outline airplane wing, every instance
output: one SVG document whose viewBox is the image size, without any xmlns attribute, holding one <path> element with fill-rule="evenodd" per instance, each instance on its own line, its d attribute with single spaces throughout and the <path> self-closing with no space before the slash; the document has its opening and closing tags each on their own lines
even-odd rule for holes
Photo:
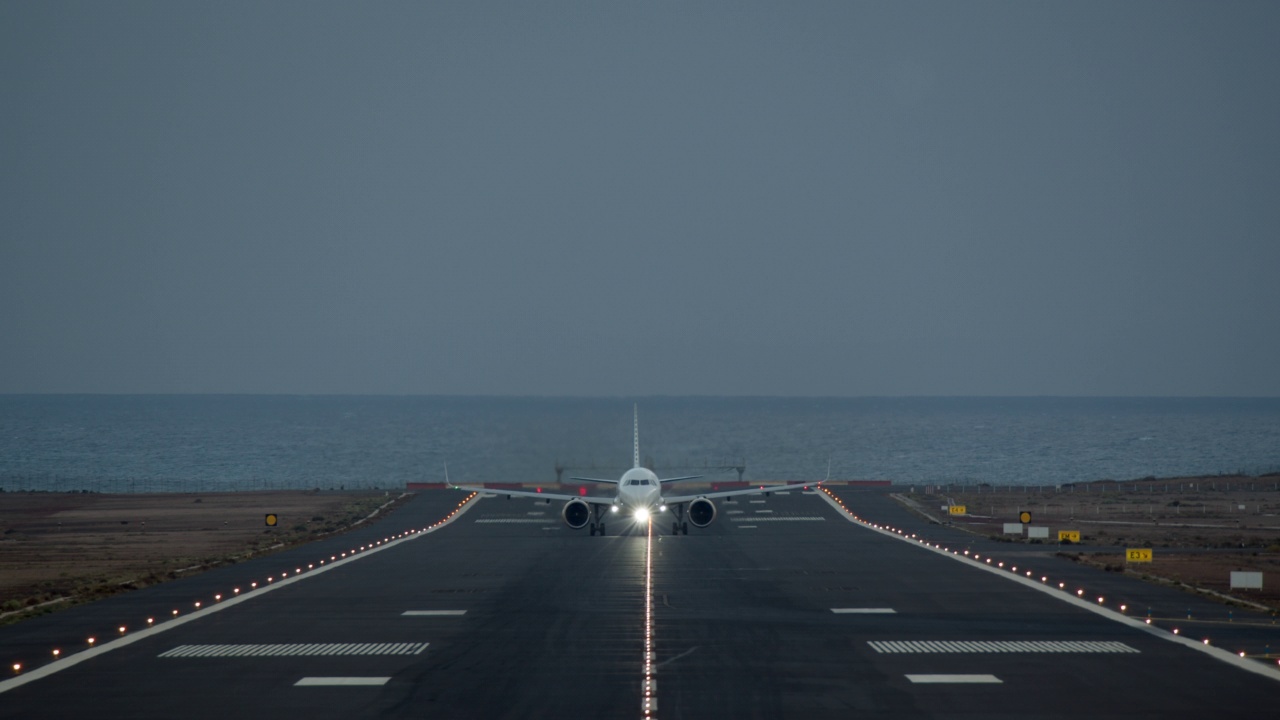
<svg viewBox="0 0 1280 720">
<path fill-rule="evenodd" d="M 667 483 L 676 482 L 701 478 L 706 476 L 702 475 L 696 475 L 694 476 L 686 476 L 671 478 L 662 478 L 658 481 L 662 483 Z"/>
<path fill-rule="evenodd" d="M 620 480 L 614 479 L 608 479 L 584 477 L 569 477 L 570 480 L 593 482 L 603 483 L 618 484 Z"/>
<path fill-rule="evenodd" d="M 574 494 L 568 494 L 522 490 L 511 490 L 499 488 L 490 488 L 475 486 L 463 486 L 452 486 L 456 489 L 484 494 L 503 495 L 538 498 L 538 499 L 562 501 L 581 500 L 590 504 L 613 505 L 615 501 L 614 497 L 586 496 Z"/>
<path fill-rule="evenodd" d="M 816 482 L 801 482 L 760 486 L 753 488 L 739 489 L 680 496 L 663 496 L 663 502 L 669 505 L 688 502 L 701 498 L 716 498 L 784 491 L 803 488 L 815 488 L 821 485 L 823 481 Z"/>
</svg>

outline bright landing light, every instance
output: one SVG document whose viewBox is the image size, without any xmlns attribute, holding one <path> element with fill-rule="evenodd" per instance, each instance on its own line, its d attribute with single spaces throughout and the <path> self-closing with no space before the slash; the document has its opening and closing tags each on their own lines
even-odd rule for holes
<svg viewBox="0 0 1280 720">
<path fill-rule="evenodd" d="M 644 508 L 638 508 L 635 513 L 635 518 L 637 522 L 641 523 L 646 522 L 649 518 L 649 511 Z"/>
</svg>

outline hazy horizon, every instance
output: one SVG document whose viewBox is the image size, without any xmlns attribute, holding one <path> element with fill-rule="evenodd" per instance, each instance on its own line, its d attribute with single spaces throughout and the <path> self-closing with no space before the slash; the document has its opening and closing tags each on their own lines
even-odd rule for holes
<svg viewBox="0 0 1280 720">
<path fill-rule="evenodd" d="M 1273 288 L 1280 257 L 1280 4 L 1261 2 L 1012 2 L 778 3 L 748 2 L 607 7 L 588 3 L 367 5 L 336 3 L 49 2 L 0 5 L 0 393 L 808 397 L 1280 397 L 1280 303 Z"/>
</svg>

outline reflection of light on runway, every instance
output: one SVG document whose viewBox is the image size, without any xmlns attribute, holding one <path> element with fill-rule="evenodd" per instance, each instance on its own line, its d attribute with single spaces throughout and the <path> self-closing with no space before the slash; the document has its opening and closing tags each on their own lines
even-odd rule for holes
<svg viewBox="0 0 1280 720">
<path fill-rule="evenodd" d="M 644 673 L 642 709 L 644 719 L 653 717 L 652 713 L 656 706 L 655 689 L 655 683 L 653 679 L 652 608 L 652 521 L 650 520 L 647 527 L 645 570 L 645 640 L 643 669 Z"/>
</svg>

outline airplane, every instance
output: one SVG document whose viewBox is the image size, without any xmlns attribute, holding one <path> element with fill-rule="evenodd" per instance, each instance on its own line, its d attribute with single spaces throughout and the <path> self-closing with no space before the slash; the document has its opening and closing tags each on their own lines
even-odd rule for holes
<svg viewBox="0 0 1280 720">
<path fill-rule="evenodd" d="M 496 490 L 464 485 L 452 485 L 456 489 L 482 493 L 533 497 L 549 502 L 553 500 L 565 501 L 560 517 L 570 529 L 578 530 L 590 526 L 590 535 L 606 535 L 606 516 L 629 516 L 641 525 L 668 511 L 673 512 L 672 534 L 688 534 L 689 523 L 700 529 L 709 526 L 716 518 L 716 507 L 711 499 L 756 494 L 821 485 L 823 481 L 812 483 L 792 483 L 696 494 L 663 496 L 663 483 L 673 483 L 704 477 L 700 475 L 666 478 L 660 478 L 652 471 L 640 465 L 638 407 L 633 407 L 634 440 L 633 445 L 633 467 L 616 480 L 573 476 L 571 480 L 615 484 L 617 491 L 615 497 L 562 494 L 520 490 Z"/>
</svg>

